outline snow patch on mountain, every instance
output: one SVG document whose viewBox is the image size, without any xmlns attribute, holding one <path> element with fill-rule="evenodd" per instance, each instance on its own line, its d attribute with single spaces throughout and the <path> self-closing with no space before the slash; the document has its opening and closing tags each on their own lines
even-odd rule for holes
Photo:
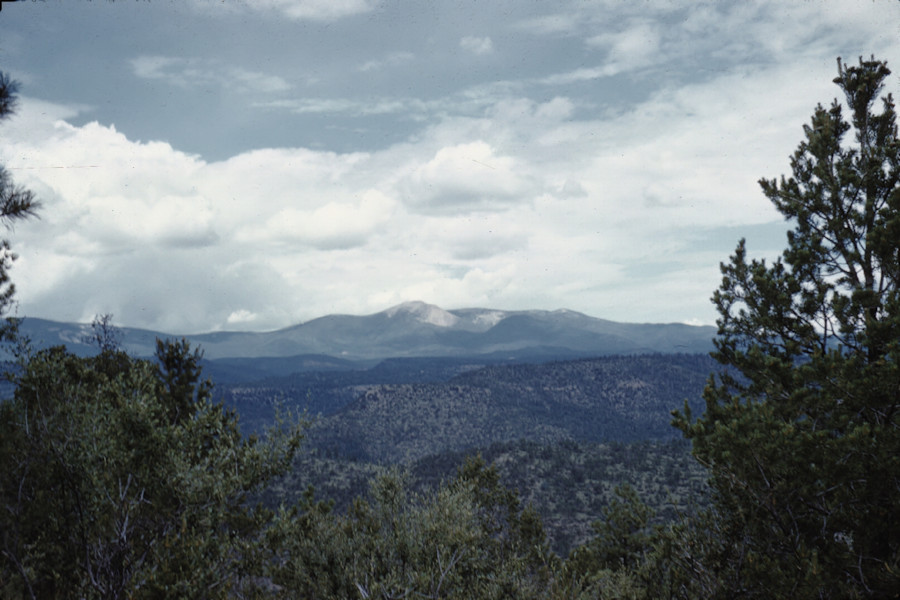
<svg viewBox="0 0 900 600">
<path fill-rule="evenodd" d="M 456 325 L 460 319 L 451 313 L 437 306 L 428 304 L 421 301 L 412 301 L 400 304 L 385 311 L 386 316 L 393 318 L 400 314 L 406 314 L 414 317 L 417 321 L 434 325 L 440 327 L 448 328 Z"/>
<path fill-rule="evenodd" d="M 493 327 L 507 316 L 507 313 L 503 311 L 484 311 L 474 316 L 473 320 L 474 324 L 487 328 Z"/>
</svg>

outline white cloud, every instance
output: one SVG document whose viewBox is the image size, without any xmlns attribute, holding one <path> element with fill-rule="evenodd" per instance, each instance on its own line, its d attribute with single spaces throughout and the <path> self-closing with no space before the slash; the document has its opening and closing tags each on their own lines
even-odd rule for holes
<svg viewBox="0 0 900 600">
<path fill-rule="evenodd" d="M 605 49 L 607 53 L 606 63 L 600 71 L 605 76 L 633 70 L 652 64 L 658 63 L 662 36 L 660 31 L 661 25 L 644 21 L 637 21 L 627 28 L 594 36 L 588 40 L 588 45 Z"/>
<path fill-rule="evenodd" d="M 359 70 L 363 72 L 372 71 L 401 66 L 409 63 L 414 60 L 415 55 L 409 52 L 393 52 L 380 59 L 375 59 L 367 61 L 360 66 Z"/>
<path fill-rule="evenodd" d="M 233 68 L 228 71 L 226 81 L 238 88 L 249 91 L 254 91 L 266 93 L 272 93 L 286 91 L 292 87 L 288 82 L 281 77 L 248 70 L 240 68 Z"/>
<path fill-rule="evenodd" d="M 201 59 L 191 59 L 152 55 L 142 55 L 131 60 L 132 71 L 138 78 L 163 80 L 172 85 L 187 88 L 213 85 L 228 90 L 239 91 L 243 93 L 273 93 L 288 91 L 292 87 L 283 77 L 223 64 L 219 60 Z"/>
<path fill-rule="evenodd" d="M 485 37 L 465 36 L 460 41 L 460 47 L 466 51 L 476 55 L 484 55 L 492 53 L 494 49 L 492 41 L 490 37 Z"/>
<path fill-rule="evenodd" d="M 47 140 L 56 137 L 59 131 L 67 127 L 66 120 L 73 119 L 91 111 L 92 107 L 81 104 L 58 104 L 27 96 L 20 95 L 15 114 L 0 125 L 4 141 L 26 139 Z M 8 151 L 5 143 L 0 148 L 0 154 L 5 152 L 6 158 L 5 166 L 18 169 L 44 168 L 57 165 L 49 165 L 45 161 L 39 164 L 24 164 L 30 157 L 15 154 Z M 83 165 L 90 162 L 82 160 L 76 164 Z M 32 160 L 40 158 L 35 156 Z"/>
<path fill-rule="evenodd" d="M 250 10 L 263 14 L 270 14 L 277 17 L 285 17 L 298 21 L 329 22 L 370 12 L 378 5 L 377 0 L 236 0 L 232 2 L 222 2 L 222 0 L 194 0 L 193 5 L 197 8 L 213 15 L 239 12 L 244 13 Z"/>
<path fill-rule="evenodd" d="M 253 107 L 284 110 L 297 114 L 341 114 L 358 117 L 394 114 L 419 114 L 429 111 L 428 103 L 412 98 L 374 98 L 367 100 L 356 100 L 344 98 L 297 98 L 253 103 Z"/>
<path fill-rule="evenodd" d="M 183 86 L 214 86 L 224 94 L 259 92 L 277 96 L 252 98 L 260 123 L 289 132 L 313 122 L 338 129 L 352 116 L 363 130 L 374 116 L 378 127 L 395 122 L 417 128 L 394 145 L 365 138 L 367 152 L 340 152 L 287 147 L 241 151 L 224 160 L 205 160 L 162 142 L 139 142 L 102 119 L 102 107 L 59 105 L 24 97 L 17 118 L 3 123 L 0 160 L 46 203 L 41 220 L 19 225 L 10 235 L 20 258 L 13 273 L 25 315 L 88 320 L 98 312 L 112 312 L 121 323 L 178 332 L 232 328 L 264 329 L 284 326 L 331 312 L 366 313 L 417 298 L 447 307 L 568 308 L 612 319 L 657 321 L 712 320 L 707 298 L 719 279 L 717 264 L 728 252 L 702 247 L 703 231 L 741 232 L 748 226 L 779 222 L 780 217 L 758 190 L 757 178 L 783 174 L 815 103 L 834 98 L 834 56 L 867 41 L 877 55 L 891 58 L 900 48 L 876 12 L 894 4 L 849 3 L 845 14 L 808 3 L 603 4 L 579 2 L 562 14 L 523 20 L 506 29 L 486 28 L 494 37 L 462 38 L 466 24 L 442 37 L 391 39 L 390 47 L 415 48 L 415 54 L 380 51 L 342 55 L 332 77 L 346 81 L 288 88 L 305 77 L 301 70 L 263 59 L 232 65 L 218 58 L 139 55 L 129 63 L 136 77 Z M 335 19 L 372 8 L 371 3 L 267 3 L 258 6 L 299 19 Z M 490 72 L 460 54 L 502 45 L 502 49 L 533 46 L 540 60 L 525 56 L 512 70 L 491 58 Z M 600 79 L 613 75 L 640 81 L 640 94 L 608 89 Z M 452 68 L 477 72 L 472 78 L 457 83 Z M 309 30 L 338 29 L 334 24 L 302 25 Z"/>
<path fill-rule="evenodd" d="M 593 80 L 612 76 L 620 72 L 620 70 L 617 65 L 605 65 L 596 67 L 583 67 L 562 73 L 554 74 L 540 79 L 540 83 L 549 86 L 558 86 Z"/>
<path fill-rule="evenodd" d="M 495 209 L 497 201 L 503 203 L 521 201 L 528 188 L 528 182 L 512 157 L 497 155 L 488 143 L 480 140 L 439 149 L 431 160 L 415 168 L 405 181 L 405 199 L 410 207 L 428 212 L 455 212 L 461 210 Z"/>
<path fill-rule="evenodd" d="M 155 55 L 151 56 L 144 55 L 131 60 L 133 70 L 136 76 L 149 79 L 159 79 L 167 77 L 165 70 L 170 67 L 178 65 L 183 61 L 171 57 L 159 56 Z"/>
<path fill-rule="evenodd" d="M 257 11 L 276 10 L 290 18 L 298 20 L 325 21 L 332 21 L 350 16 L 366 13 L 374 8 L 375 2 L 368 0 L 256 0 L 247 3 Z"/>
<path fill-rule="evenodd" d="M 229 314 L 226 320 L 226 325 L 236 325 L 243 326 L 252 325 L 258 318 L 257 314 L 245 309 L 239 309 Z"/>
<path fill-rule="evenodd" d="M 197 196 L 161 196 L 149 203 L 141 199 L 127 196 L 114 195 L 88 198 L 84 203 L 85 216 L 82 222 L 83 229 L 90 231 L 92 241 L 104 241 L 110 245 L 124 248 L 140 246 L 148 243 L 168 247 L 200 247 L 212 245 L 220 240 L 213 226 L 211 206 L 207 199 Z"/>
<path fill-rule="evenodd" d="M 283 208 L 267 220 L 262 226 L 249 228 L 238 233 L 237 241 L 242 243 L 259 244 L 275 243 L 291 247 L 310 246 L 324 250 L 345 249 L 365 245 L 371 235 L 378 232 L 390 218 L 395 208 L 395 202 L 386 196 L 374 190 L 368 190 L 362 194 L 361 200 L 357 203 L 330 202 L 311 210 L 304 210 L 293 207 Z"/>
<path fill-rule="evenodd" d="M 35 129 L 17 129 L 0 156 L 23 182 L 39 192 L 47 204 L 41 221 L 19 226 L 13 241 L 22 258 L 14 274 L 25 313 L 73 320 L 111 311 L 124 323 L 178 332 L 232 327 L 273 328 L 332 312 L 366 313 L 408 299 L 422 299 L 449 307 L 478 304 L 503 308 L 566 307 L 610 318 L 654 320 L 709 319 L 711 315 L 687 312 L 716 285 L 718 257 L 689 252 L 682 232 L 689 228 L 772 222 L 779 218 L 755 186 L 757 177 L 782 173 L 814 103 L 834 94 L 830 67 L 800 63 L 771 68 L 743 68 L 700 83 L 661 89 L 626 113 L 583 118 L 573 100 L 561 96 L 540 103 L 526 98 L 495 99 L 479 116 L 446 114 L 407 142 L 375 152 L 345 154 L 294 148 L 256 150 L 211 163 L 158 142 L 137 143 L 110 126 L 91 123 L 76 127 L 57 118 L 73 110 L 24 102 L 21 117 Z M 653 284 L 631 277 L 636 264 L 646 264 L 668 256 L 679 268 Z M 663 302 L 678 313 L 660 314 L 661 280 L 677 293 Z M 89 161 L 91 169 L 27 169 L 38 165 L 77 166 Z"/>
<path fill-rule="evenodd" d="M 515 27 L 520 30 L 537 35 L 548 35 L 573 33 L 578 28 L 579 22 L 579 15 L 570 13 L 558 13 L 524 19 L 515 23 Z"/>
</svg>

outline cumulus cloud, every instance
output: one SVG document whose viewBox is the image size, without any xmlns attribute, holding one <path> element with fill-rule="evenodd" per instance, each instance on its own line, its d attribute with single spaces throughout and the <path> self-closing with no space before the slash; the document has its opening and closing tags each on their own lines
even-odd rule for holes
<svg viewBox="0 0 900 600">
<path fill-rule="evenodd" d="M 94 241 L 103 241 L 111 246 L 124 248 L 151 244 L 169 247 L 183 247 L 187 248 L 208 246 L 217 243 L 220 238 L 212 226 L 212 213 L 209 201 L 205 198 L 197 196 L 178 196 L 162 195 L 151 202 L 125 195 L 91 197 L 83 205 L 86 212 L 81 223 L 83 230 L 89 232 Z"/>
<path fill-rule="evenodd" d="M 337 310 L 356 312 L 382 308 L 378 303 L 397 294 L 448 294 L 447 298 L 501 298 L 517 270 L 505 258 L 527 249 L 531 215 L 505 216 L 511 203 L 529 202 L 528 167 L 482 140 L 441 145 L 439 130 L 422 143 L 437 148 L 424 156 L 420 144 L 403 145 L 375 154 L 343 154 L 302 149 L 270 149 L 247 152 L 219 162 L 207 162 L 159 142 L 134 142 L 112 127 L 91 123 L 78 127 L 57 120 L 52 139 L 25 134 L 7 148 L 9 156 L 34 157 L 57 164 L 74 164 L 88 154 L 97 167 L 87 175 L 66 169 L 24 171 L 22 182 L 39 192 L 47 205 L 42 220 L 17 232 L 16 247 L 24 255 L 16 274 L 21 298 L 29 313 L 71 320 L 89 320 L 95 312 L 113 313 L 120 322 L 175 332 L 233 327 L 269 328 L 318 316 L 320 309 L 306 306 L 320 307 L 341 297 Z M 442 209 L 448 203 L 478 212 L 473 221 Z"/>
<path fill-rule="evenodd" d="M 393 200 L 376 190 L 366 190 L 358 203 L 330 202 L 311 210 L 304 210 L 293 207 L 283 208 L 271 217 L 261 226 L 249 228 L 239 232 L 237 239 L 240 243 L 263 244 L 272 242 L 282 245 L 299 247 L 310 246 L 324 250 L 344 249 L 366 245 L 369 237 L 379 231 L 390 218 L 395 204 Z"/>
<path fill-rule="evenodd" d="M 460 219 L 446 223 L 440 223 L 440 230 L 434 233 L 434 238 L 451 259 L 463 262 L 486 259 L 507 255 L 513 252 L 527 252 L 529 234 L 501 216 L 492 215 L 482 219 Z"/>
<path fill-rule="evenodd" d="M 702 3 L 693 8 L 615 3 L 618 26 L 610 26 L 610 4 L 578 3 L 579 11 L 522 20 L 502 43 L 544 42 L 578 55 L 578 61 L 547 55 L 539 70 L 499 72 L 505 81 L 445 82 L 439 61 L 428 76 L 447 86 L 426 94 L 400 86 L 349 93 L 352 84 L 288 89 L 299 76 L 294 71 L 229 65 L 215 59 L 144 55 L 130 61 L 135 77 L 182 86 L 209 85 L 234 93 L 281 129 L 313 122 L 342 127 L 348 118 L 390 126 L 393 118 L 416 124 L 400 141 L 367 144 L 365 153 L 294 147 L 248 149 L 214 162 L 164 142 L 138 141 L 92 113 L 91 106 L 59 105 L 24 97 L 17 118 L 3 124 L 0 158 L 19 182 L 35 190 L 45 204 L 41 220 L 20 225 L 10 236 L 21 258 L 13 272 L 24 314 L 88 322 L 96 312 L 113 312 L 118 322 L 176 332 L 237 328 L 264 329 L 285 326 L 331 312 L 362 314 L 415 298 L 449 307 L 480 305 L 501 308 L 566 307 L 606 318 L 628 320 L 710 320 L 707 298 L 719 279 L 718 262 L 745 231 L 751 237 L 782 220 L 758 190 L 757 178 L 782 174 L 815 104 L 833 98 L 834 54 L 869 39 L 875 52 L 897 48 L 896 40 L 881 33 L 868 2 L 847 13 L 849 35 L 834 11 L 806 4 Z M 403 66 L 431 55 L 376 52 L 347 58 L 337 75 L 373 81 L 404 72 Z M 332 20 L 372 8 L 367 2 L 263 2 L 258 5 L 298 19 Z M 492 48 L 490 38 L 461 38 L 465 28 L 426 42 L 441 47 L 443 58 Z M 615 92 L 591 81 L 631 73 L 643 82 L 640 93 L 614 104 Z M 254 90 L 277 94 L 275 99 L 243 96 Z M 701 232 L 719 232 L 713 248 Z M 464 59 L 464 69 L 481 63 Z"/>
<path fill-rule="evenodd" d="M 217 328 L 242 309 L 258 315 L 254 323 L 263 327 L 272 323 L 273 314 L 285 319 L 284 306 L 265 308 L 267 290 L 286 287 L 284 273 L 270 267 L 298 250 L 298 245 L 332 249 L 364 244 L 366 238 L 389 214 L 390 200 L 375 191 L 352 186 L 335 194 L 336 185 L 362 156 L 295 150 L 249 152 L 220 163 L 208 163 L 158 142 L 142 143 L 131 141 L 113 128 L 91 123 L 78 127 L 57 121 L 52 139 L 21 139 L 6 148 L 16 158 L 20 182 L 34 189 L 46 204 L 40 220 L 23 232 L 18 247 L 27 256 L 17 277 L 22 299 L 39 311 L 64 299 L 62 311 L 67 319 L 80 319 L 92 311 L 111 312 L 133 320 L 127 322 L 162 328 Z M 89 155 L 97 167 L 88 171 L 64 168 L 26 170 L 35 156 L 59 165 L 76 165 Z M 241 286 L 246 278 L 245 300 L 235 309 L 228 300 L 230 286 Z M 150 309 L 171 302 L 179 307 L 173 315 Z"/>
<path fill-rule="evenodd" d="M 656 303 L 640 295 L 662 291 L 629 275 L 633 265 L 667 255 L 681 266 L 666 281 L 680 290 L 714 289 L 720 256 L 707 256 L 689 247 L 684 228 L 767 223 L 779 218 L 756 188 L 756 177 L 780 174 L 814 103 L 832 94 L 828 65 L 819 72 L 799 63 L 774 69 L 747 69 L 676 89 L 663 89 L 622 115 L 579 117 L 575 102 L 562 96 L 541 102 L 513 97 L 496 98 L 480 116 L 446 115 L 409 141 L 376 152 L 340 153 L 298 148 L 260 149 L 211 163 L 160 142 L 135 142 L 112 127 L 91 122 L 77 127 L 60 118 L 76 111 L 42 105 L 43 118 L 26 99 L 20 117 L 35 127 L 8 136 L 0 158 L 46 202 L 42 220 L 19 227 L 13 241 L 22 258 L 14 275 L 27 313 L 74 320 L 109 311 L 126 323 L 177 332 L 242 327 L 265 330 L 332 312 L 367 313 L 413 298 L 451 306 L 479 304 L 498 307 L 565 306 L 610 318 L 627 318 L 625 307 L 610 299 L 609 289 L 650 320 Z M 28 169 L 44 165 L 81 165 L 88 161 L 94 169 Z M 799 82 L 807 92 L 791 92 Z M 772 89 L 786 90 L 773 100 Z"/>
<path fill-rule="evenodd" d="M 405 179 L 405 199 L 413 209 L 440 212 L 444 211 L 475 210 L 495 207 L 497 202 L 505 203 L 520 200 L 528 188 L 528 183 L 513 157 L 497 155 L 488 143 L 480 140 L 442 148 L 428 162 L 419 166 Z"/>
<path fill-rule="evenodd" d="M 787 156 L 811 107 L 809 101 L 785 99 L 776 112 L 753 96 L 764 79 L 786 89 L 793 80 L 813 84 L 822 73 L 802 74 L 799 66 L 778 71 L 748 72 L 656 94 L 627 114 L 608 120 L 574 121 L 574 103 L 562 97 L 538 103 L 525 99 L 499 101 L 479 119 L 448 117 L 417 140 L 375 153 L 344 154 L 300 149 L 258 149 L 212 164 L 158 142 L 134 142 L 110 126 L 91 123 L 76 127 L 59 120 L 36 129 L 53 135 L 16 140 L 3 157 L 15 168 L 40 163 L 77 166 L 90 156 L 97 169 L 16 170 L 46 200 L 44 219 L 16 231 L 22 259 L 16 274 L 24 307 L 62 318 L 89 318 L 93 312 L 111 312 L 131 323 L 174 331 L 236 327 L 266 328 L 300 321 L 329 311 L 368 312 L 411 297 L 451 305 L 522 306 L 539 288 L 542 301 L 615 318 L 612 307 L 576 305 L 574 299 L 595 297 L 600 289 L 629 288 L 628 266 L 656 255 L 678 255 L 683 247 L 671 227 L 764 223 L 779 218 L 756 189 L 755 178 L 784 171 L 784 161 L 772 156 L 772 147 Z M 682 257 L 684 273 L 705 272 L 698 287 L 714 288 L 717 261 Z M 796 132 L 782 129 L 784 122 L 797 123 Z"/>
</svg>

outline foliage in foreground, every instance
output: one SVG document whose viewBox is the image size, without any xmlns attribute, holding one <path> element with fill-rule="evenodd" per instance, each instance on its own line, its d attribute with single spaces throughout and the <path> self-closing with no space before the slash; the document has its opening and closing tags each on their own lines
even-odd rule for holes
<svg viewBox="0 0 900 600">
<path fill-rule="evenodd" d="M 575 547 L 586 542 L 593 536 L 592 524 L 616 500 L 615 487 L 627 483 L 639 493 L 641 500 L 654 510 L 656 524 L 675 521 L 681 513 L 699 510 L 707 499 L 706 472 L 692 456 L 690 444 L 684 441 L 598 444 L 570 441 L 546 445 L 528 440 L 498 444 L 476 450 L 496 470 L 503 485 L 516 491 L 523 503 L 530 504 L 541 517 L 552 550 L 560 556 L 566 556 Z M 310 485 L 314 488 L 317 496 L 334 503 L 334 511 L 345 512 L 359 496 L 367 499 L 371 481 L 391 467 L 347 459 L 323 457 L 311 450 L 299 453 L 291 471 L 268 487 L 262 499 L 268 506 L 277 507 L 280 503 L 293 504 L 301 500 Z M 451 479 L 466 459 L 477 452 L 473 450 L 463 453 L 447 452 L 427 457 L 408 465 L 411 491 L 426 492 Z"/>
<path fill-rule="evenodd" d="M 529 508 L 522 508 L 515 494 L 500 485 L 496 471 L 479 460 L 469 460 L 452 481 L 426 493 L 411 493 L 404 475 L 394 472 L 374 480 L 371 502 L 359 500 L 344 514 L 332 513 L 328 504 L 311 500 L 280 515 L 280 524 L 270 532 L 269 542 L 277 557 L 271 579 L 288 592 L 287 597 L 330 598 L 391 598 L 408 597 L 439 598 L 537 598 L 547 588 L 556 559 L 549 549 L 539 517 Z"/>
<path fill-rule="evenodd" d="M 27 359 L 13 399 L 0 405 L 0 596 L 41 598 L 220 597 L 260 567 L 252 563 L 268 512 L 246 504 L 247 495 L 287 468 L 300 440 L 300 426 L 272 430 L 264 443 L 240 436 L 236 415 L 209 401 L 210 384 L 200 380 L 199 353 L 191 351 L 185 342 L 158 342 L 157 362 L 133 359 L 110 348 L 93 358 L 79 358 L 58 347 L 39 352 Z"/>
<path fill-rule="evenodd" d="M 0 164 L 0 222 L 7 227 L 18 221 L 36 217 L 40 204 L 33 192 L 15 183 L 9 172 Z M 13 308 L 15 287 L 11 281 L 10 270 L 17 256 L 12 250 L 8 240 L 0 238 L 0 315 L 5 315 Z M 9 119 L 15 112 L 18 101 L 18 83 L 0 70 L 0 122 Z M 3 322 L 0 326 L 0 337 L 7 338 L 13 330 Z"/>
<path fill-rule="evenodd" d="M 540 518 L 531 506 L 523 506 L 515 493 L 501 485 L 496 465 L 487 466 L 480 457 L 469 457 L 453 478 L 430 490 L 411 492 L 407 473 L 392 472 L 374 479 L 370 501 L 360 499 L 344 513 L 333 512 L 330 503 L 314 501 L 311 489 L 305 501 L 290 510 L 282 510 L 267 539 L 270 594 L 288 598 L 343 598 L 548 599 L 631 598 L 640 600 L 699 597 L 689 577 L 691 558 L 682 540 L 698 537 L 691 522 L 685 519 L 674 525 L 653 525 L 653 512 L 629 485 L 620 486 L 605 516 L 594 523 L 594 537 L 564 560 L 550 551 Z"/>
<path fill-rule="evenodd" d="M 781 258 L 772 264 L 747 258 L 743 240 L 729 263 L 722 266 L 723 282 L 713 299 L 720 314 L 715 358 L 742 376 L 712 379 L 705 390 L 706 414 L 692 422 L 689 410 L 676 423 L 693 442 L 695 455 L 709 468 L 715 509 L 711 516 L 717 543 L 710 550 L 703 575 L 715 596 L 758 598 L 894 598 L 900 588 L 900 244 L 900 145 L 892 96 L 878 97 L 890 72 L 884 62 L 860 59 L 859 66 L 841 66 L 836 80 L 851 111 L 848 123 L 840 103 L 817 108 L 791 161 L 792 177 L 760 181 L 764 193 L 787 219 L 796 223 Z"/>
</svg>

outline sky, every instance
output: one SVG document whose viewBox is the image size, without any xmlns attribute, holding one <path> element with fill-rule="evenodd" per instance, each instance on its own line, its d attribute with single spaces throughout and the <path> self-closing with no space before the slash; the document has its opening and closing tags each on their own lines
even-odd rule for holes
<svg viewBox="0 0 900 600">
<path fill-rule="evenodd" d="M 175 333 L 279 329 L 328 314 L 371 314 L 413 299 L 451 308 L 574 310 L 621 322 L 714 324 L 716 313 L 709 299 L 721 280 L 719 266 L 745 237 L 751 257 L 772 259 L 784 248 L 787 225 L 759 190 L 758 180 L 789 173 L 789 160 L 816 105 L 836 99 L 836 57 L 852 62 L 873 54 L 895 68 L 887 91 L 900 90 L 900 3 L 896 0 L 773 0 L 769 1 L 481 0 L 43 0 L 3 4 L 0 13 L 0 69 L 21 83 L 17 114 L 0 124 L 0 164 L 41 199 L 40 219 L 17 224 L 4 233 L 19 256 L 12 273 L 20 316 L 87 322 L 108 313 L 116 324 Z"/>
</svg>

